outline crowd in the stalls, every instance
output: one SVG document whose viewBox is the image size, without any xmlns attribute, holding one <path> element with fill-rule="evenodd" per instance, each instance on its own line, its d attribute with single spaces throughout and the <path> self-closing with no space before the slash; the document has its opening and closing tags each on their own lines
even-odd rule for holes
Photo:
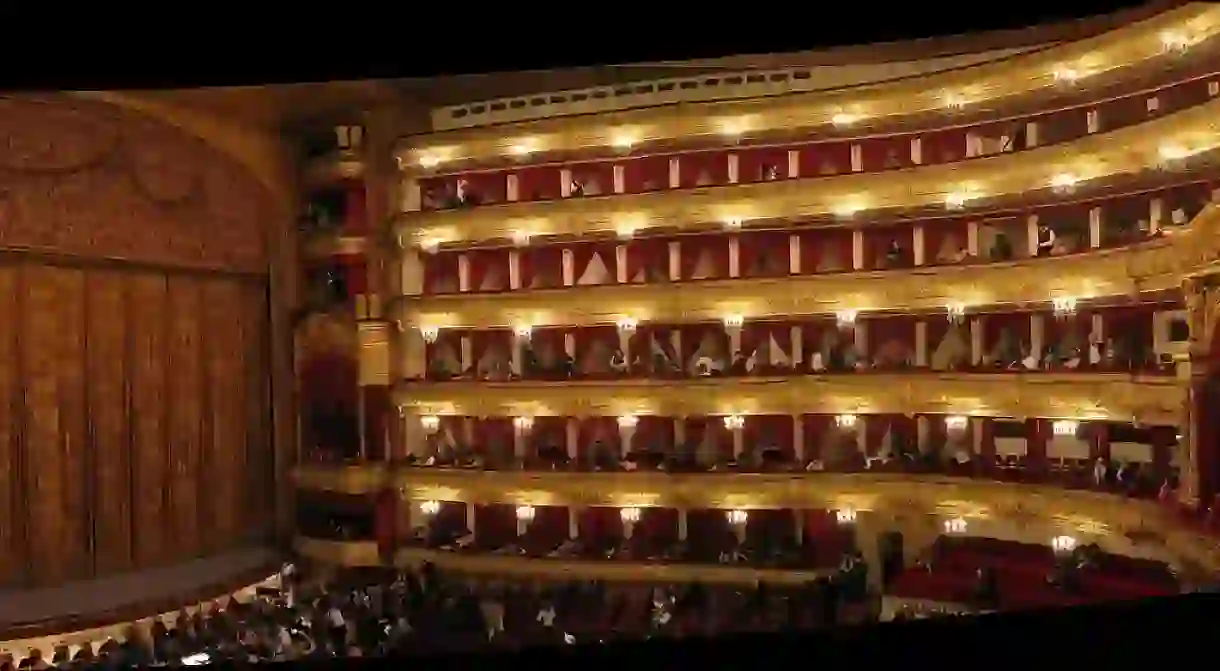
<svg viewBox="0 0 1220 671">
<path fill-rule="evenodd" d="M 575 581 L 545 585 L 447 575 L 427 563 L 415 571 L 378 570 L 352 574 L 326 584 L 290 583 L 283 590 L 265 591 L 246 603 L 232 600 L 223 608 L 189 615 L 184 611 L 171 625 L 158 621 L 148 631 L 132 628 L 124 640 L 110 639 L 100 643 L 45 651 L 32 650 L 22 659 L 4 659 L 0 670 L 91 669 L 201 665 L 212 663 L 302 660 L 592 643 L 656 637 L 799 629 L 875 620 L 880 610 L 854 565 L 840 574 L 795 587 L 758 584 L 749 588 L 706 585 L 615 584 Z"/>
</svg>

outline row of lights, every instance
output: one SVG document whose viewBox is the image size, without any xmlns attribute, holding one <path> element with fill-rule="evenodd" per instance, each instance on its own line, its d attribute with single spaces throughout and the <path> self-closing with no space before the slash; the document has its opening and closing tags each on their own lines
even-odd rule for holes
<svg viewBox="0 0 1220 671">
<path fill-rule="evenodd" d="M 1057 554 L 1067 554 L 1072 552 L 1076 548 L 1078 543 L 1077 539 L 1071 536 L 1062 535 L 1051 538 L 1050 544 L 1053 550 Z M 948 535 L 962 535 L 966 534 L 968 528 L 968 524 L 966 520 L 960 517 L 957 517 L 948 519 L 943 522 L 944 533 Z"/>
<path fill-rule="evenodd" d="M 640 507 L 631 506 L 619 508 L 620 519 L 626 523 L 638 523 L 643 515 Z M 514 512 L 517 520 L 523 522 L 529 522 L 535 520 L 537 513 L 536 507 L 529 505 L 521 505 L 516 507 Z M 726 520 L 731 524 L 739 526 L 747 523 L 749 516 L 748 511 L 741 509 L 733 509 L 725 512 Z M 857 514 L 855 510 L 848 508 L 840 508 L 835 511 L 837 523 L 846 525 L 855 523 L 857 519 Z M 420 512 L 427 517 L 434 517 L 440 512 L 441 503 L 436 500 L 427 500 L 418 504 Z"/>
<path fill-rule="evenodd" d="M 1079 428 L 1079 422 L 1074 420 L 1056 420 L 1051 423 L 1053 436 L 1068 437 L 1077 435 Z M 969 417 L 962 415 L 951 415 L 944 418 L 944 423 L 947 430 L 957 432 L 963 431 L 968 427 Z M 834 419 L 836 426 L 843 429 L 854 429 L 858 423 L 858 416 L 853 414 L 838 414 Z M 731 430 L 742 430 L 747 419 L 741 415 L 729 415 L 722 418 L 725 428 Z M 433 415 L 420 417 L 421 426 L 427 433 L 433 433 L 440 429 L 440 417 Z M 622 429 L 635 429 L 638 425 L 639 419 L 638 415 L 623 415 L 616 418 L 617 425 Z M 519 416 L 512 419 L 514 427 L 521 431 L 530 431 L 534 425 L 534 417 Z"/>
<path fill-rule="evenodd" d="M 1051 299 L 1053 316 L 1062 319 L 1075 314 L 1079 299 L 1072 297 L 1056 297 Z M 835 313 L 836 322 L 840 328 L 848 328 L 854 326 L 860 314 L 859 310 L 840 310 Z M 946 306 L 946 316 L 951 323 L 961 323 L 964 319 L 968 306 L 964 303 L 951 303 Z M 616 328 L 621 334 L 629 335 L 638 331 L 639 321 L 633 318 L 626 317 L 616 321 Z M 740 313 L 722 317 L 722 323 L 726 329 L 740 329 L 745 325 L 746 317 Z M 429 344 L 436 343 L 440 334 L 440 326 L 419 326 L 419 331 L 424 341 Z M 514 335 L 521 340 L 531 340 L 534 325 L 520 324 L 512 328 Z"/>
<path fill-rule="evenodd" d="M 735 141 L 758 126 L 756 115 L 721 119 L 717 122 L 720 134 L 728 140 Z M 1050 73 L 1051 82 L 1060 85 L 1073 85 L 1094 72 L 1088 66 L 1063 64 L 1056 67 Z M 630 152 L 641 143 L 642 137 L 638 129 L 628 128 L 616 128 L 609 133 L 608 145 L 620 152 Z M 537 137 L 526 137 L 518 140 L 508 147 L 508 156 L 518 160 L 524 160 L 546 149 L 544 141 Z M 1177 54 L 1187 51 L 1195 40 L 1186 34 L 1178 31 L 1165 31 L 1160 36 L 1162 51 L 1168 54 Z M 434 170 L 455 153 L 454 149 L 437 148 L 420 153 L 417 160 L 419 166 L 427 170 Z M 830 123 L 837 128 L 848 128 L 868 118 L 867 114 L 848 106 L 830 116 Z M 943 93 L 943 106 L 953 111 L 961 110 L 977 99 L 968 89 L 958 91 L 948 90 Z"/>
</svg>

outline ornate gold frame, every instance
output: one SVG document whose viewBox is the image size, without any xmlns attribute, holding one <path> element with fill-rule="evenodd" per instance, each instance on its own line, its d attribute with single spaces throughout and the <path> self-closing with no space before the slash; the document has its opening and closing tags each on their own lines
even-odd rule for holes
<svg viewBox="0 0 1220 671">
<path fill-rule="evenodd" d="M 737 123 L 752 131 L 825 125 L 842 113 L 860 115 L 862 126 L 869 118 L 945 114 L 949 95 L 973 104 L 1033 93 L 1056 84 L 1055 71 L 1067 66 L 1087 75 L 1132 65 L 1163 55 L 1162 34 L 1172 30 L 1198 43 L 1220 30 L 1220 9 L 1201 3 L 1192 3 L 1150 19 L 1085 40 L 1064 44 L 998 62 L 931 75 L 828 92 L 802 93 L 740 101 L 689 103 L 595 115 L 564 117 L 501 126 L 435 133 L 401 140 L 396 154 L 404 164 L 417 163 L 420 156 L 433 155 L 451 162 L 496 160 L 511 154 L 512 146 L 530 137 L 543 152 L 564 152 L 611 146 L 617 133 L 630 132 L 635 144 L 724 134 L 726 123 Z"/>
<path fill-rule="evenodd" d="M 870 373 L 766 378 L 715 378 L 705 379 L 487 383 L 483 382 L 403 383 L 395 388 L 395 403 L 424 415 L 498 416 L 621 416 L 625 415 L 704 416 L 743 414 L 904 414 L 919 413 L 1022 418 L 1064 418 L 1086 420 L 1137 421 L 1150 424 L 1177 425 L 1181 420 L 1188 387 L 1187 381 L 1173 378 L 1137 377 L 1121 374 L 945 374 L 923 372 L 907 374 Z"/>
<path fill-rule="evenodd" d="M 1049 188 L 1056 175 L 1072 175 L 1083 188 L 1091 180 L 1157 168 L 1163 161 L 1161 149 L 1169 144 L 1194 154 L 1220 146 L 1220 100 L 1216 100 L 1152 121 L 1056 145 L 960 162 L 890 171 L 624 195 L 492 205 L 471 209 L 401 213 L 397 229 L 400 244 L 426 244 L 513 238 L 523 233 L 533 236 L 582 235 L 657 227 L 685 229 L 721 222 L 834 215 L 840 220 L 826 219 L 823 224 L 840 223 L 845 212 L 859 213 L 860 225 L 869 226 L 867 211 L 942 206 L 950 195 L 959 193 L 973 202 Z"/>
</svg>

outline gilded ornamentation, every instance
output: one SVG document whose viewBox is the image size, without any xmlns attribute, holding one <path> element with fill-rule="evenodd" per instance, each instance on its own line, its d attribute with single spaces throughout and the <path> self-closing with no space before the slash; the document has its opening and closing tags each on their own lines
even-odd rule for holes
<svg viewBox="0 0 1220 671">
<path fill-rule="evenodd" d="M 265 227 L 269 202 L 267 196 L 242 168 L 203 142 L 171 126 L 108 104 L 68 97 L 46 98 L 20 96 L 0 99 L 0 247 L 26 249 L 74 256 L 111 258 L 157 264 L 266 273 Z"/>
<path fill-rule="evenodd" d="M 830 217 L 847 203 L 860 211 L 943 206 L 947 197 L 964 183 L 972 183 L 985 196 L 970 202 L 984 204 L 987 198 L 1047 189 L 1053 176 L 1068 166 L 1091 166 L 1090 172 L 1077 175 L 1085 189 L 1089 180 L 1154 170 L 1161 162 L 1160 149 L 1167 142 L 1178 142 L 1198 153 L 1216 147 L 1220 100 L 1213 101 L 1131 127 L 1090 135 L 1072 142 L 954 163 L 867 174 L 853 174 L 626 195 L 489 205 L 478 208 L 405 213 L 400 216 L 398 233 L 420 245 L 423 241 L 466 242 L 494 239 L 510 239 L 522 230 L 534 236 L 612 233 L 627 222 L 637 228 L 653 226 L 688 228 L 726 221 L 820 217 L 825 225 L 842 223 Z"/>
<path fill-rule="evenodd" d="M 1214 34 L 1220 23 L 1220 10 L 1201 4 L 1191 4 L 1096 37 L 1055 46 L 990 64 L 930 75 L 850 88 L 837 92 L 798 93 L 750 100 L 666 105 L 590 117 L 575 116 L 483 128 L 430 134 L 425 141 L 404 141 L 397 152 L 402 163 L 411 163 L 415 154 L 435 149 L 453 162 L 500 160 L 524 137 L 531 137 L 549 151 L 568 152 L 609 145 L 612 134 L 628 128 L 638 143 L 721 136 L 726 120 L 740 120 L 752 131 L 810 127 L 830 123 L 835 115 L 850 112 L 861 116 L 858 123 L 866 128 L 870 118 L 889 120 L 897 117 L 946 113 L 946 94 L 957 92 L 971 101 L 995 101 L 1041 91 L 1055 84 L 1054 71 L 1067 63 L 1084 61 L 1115 69 L 1163 56 L 1161 34 L 1167 30 L 1181 31 L 1199 42 Z M 1087 77 L 1078 85 L 1089 86 Z"/>
<path fill-rule="evenodd" d="M 1187 393 L 1187 382 L 1171 378 L 1139 377 L 1122 374 L 900 374 L 864 373 L 839 375 L 765 378 L 725 378 L 670 380 L 628 380 L 608 382 L 404 383 L 396 388 L 396 402 L 422 414 L 481 416 L 616 416 L 625 415 L 696 416 L 742 414 L 856 414 L 903 413 L 958 414 L 979 416 L 1096 419 L 1177 425 Z"/>
</svg>

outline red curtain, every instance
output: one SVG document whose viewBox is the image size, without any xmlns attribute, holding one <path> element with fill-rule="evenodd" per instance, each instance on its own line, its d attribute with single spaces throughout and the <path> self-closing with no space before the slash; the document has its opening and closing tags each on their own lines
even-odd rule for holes
<svg viewBox="0 0 1220 671">
<path fill-rule="evenodd" d="M 671 417 L 645 416 L 640 416 L 633 437 L 633 450 L 640 451 L 653 449 L 670 450 L 674 445 L 674 423 Z"/>
<path fill-rule="evenodd" d="M 355 396 L 358 383 L 358 364 L 351 356 L 346 354 L 316 354 L 310 356 L 304 363 L 301 373 L 301 398 L 304 405 L 309 408 L 344 409 L 354 410 L 356 406 Z"/>
<path fill-rule="evenodd" d="M 392 410 L 392 400 L 389 387 L 377 385 L 364 387 L 364 423 L 366 454 L 368 459 L 374 461 L 385 461 L 388 448 L 387 442 L 390 418 Z"/>
<path fill-rule="evenodd" d="M 1171 426 L 1158 426 L 1152 428 L 1153 471 L 1158 483 L 1163 480 L 1169 470 L 1172 459 L 1172 452 L 1177 442 L 1176 433 L 1176 428 Z"/>
<path fill-rule="evenodd" d="M 1067 316 L 1062 319 L 1057 319 L 1051 311 L 1039 312 L 1043 319 L 1044 346 L 1049 347 L 1053 345 L 1060 346 L 1060 355 L 1069 355 L 1065 347 L 1073 345 L 1079 349 L 1082 356 L 1082 365 L 1088 365 L 1089 340 L 1092 329 L 1092 311 L 1083 310 L 1075 314 Z"/>
<path fill-rule="evenodd" d="M 517 538 L 517 523 L 515 515 L 515 506 L 507 504 L 494 504 L 490 505 L 476 505 L 475 512 L 475 527 L 476 538 L 479 546 L 486 548 L 497 547 L 515 542 Z"/>
<path fill-rule="evenodd" d="M 570 532 L 568 508 L 561 506 L 535 506 L 535 516 L 527 530 L 527 538 L 529 545 L 540 550 L 548 550 L 561 544 L 569 538 Z"/>
<path fill-rule="evenodd" d="M 646 374 L 654 376 L 669 375 L 668 371 L 654 370 L 654 344 L 672 361 L 681 367 L 683 366 L 680 355 L 673 347 L 672 335 L 675 327 L 648 324 L 640 326 L 630 340 L 630 359 L 631 371 L 633 375 L 642 375 Z M 640 366 L 635 366 L 638 360 Z"/>
<path fill-rule="evenodd" d="M 722 235 L 708 235 L 686 236 L 680 237 L 681 247 L 681 279 L 686 280 L 709 279 L 724 278 L 728 276 L 729 237 Z"/>
<path fill-rule="evenodd" d="M 502 203 L 507 200 L 507 173 L 502 171 L 493 171 L 489 172 L 470 173 L 460 176 L 467 181 L 466 192 L 474 196 L 480 204 L 493 204 Z"/>
<path fill-rule="evenodd" d="M 520 251 L 520 264 L 521 286 L 527 289 L 536 289 L 557 288 L 563 286 L 562 262 L 562 247 L 555 245 L 531 246 Z"/>
<path fill-rule="evenodd" d="M 1144 304 L 1108 308 L 1099 311 L 1102 316 L 1104 338 L 1109 343 L 1124 343 L 1128 354 L 1137 370 L 1151 367 L 1145 360 L 1144 353 L 1152 350 L 1154 346 L 1154 314 L 1161 306 Z M 1117 362 L 1121 367 L 1125 362 Z"/>
<path fill-rule="evenodd" d="M 1086 111 L 1081 108 L 1071 108 L 1036 116 L 1031 119 L 1039 124 L 1039 141 L 1041 145 L 1050 145 L 1084 137 L 1088 132 Z"/>
<path fill-rule="evenodd" d="M 728 183 L 728 151 L 706 151 L 682 154 L 680 158 L 680 182 L 681 188 L 689 188 L 724 185 Z"/>
<path fill-rule="evenodd" d="M 477 367 L 478 364 L 488 352 L 489 349 L 497 349 L 503 353 L 506 358 L 510 358 L 513 345 L 513 333 L 506 329 L 472 330 L 471 335 L 472 365 Z M 448 333 L 448 329 L 442 332 Z"/>
<path fill-rule="evenodd" d="M 428 375 L 432 374 L 438 362 L 438 357 L 452 358 L 446 362 L 450 365 L 447 372 L 460 374 L 465 372 L 457 369 L 461 368 L 461 345 L 462 335 L 471 332 L 458 329 L 440 329 L 435 342 L 425 344 L 425 357 Z M 473 362 L 467 362 L 468 366 Z"/>
<path fill-rule="evenodd" d="M 881 452 L 886 434 L 890 432 L 891 419 L 889 414 L 868 415 L 859 419 L 864 423 L 866 455 L 877 456 Z"/>
<path fill-rule="evenodd" d="M 366 193 L 365 186 L 362 181 L 348 181 L 343 184 L 344 196 L 344 218 L 342 229 L 347 235 L 364 235 L 368 230 L 368 223 Z"/>
<path fill-rule="evenodd" d="M 542 167 L 524 168 L 517 171 L 519 196 L 519 201 L 553 200 L 561 197 L 561 181 L 560 168 L 556 166 L 544 166 Z"/>
<path fill-rule="evenodd" d="M 1030 318 L 1029 313 L 990 313 L 985 316 L 983 326 L 984 349 L 987 353 L 999 343 L 1002 333 L 1007 330 L 1023 347 L 1030 343 Z"/>
<path fill-rule="evenodd" d="M 800 323 L 801 327 L 803 367 L 808 368 L 808 364 L 812 359 L 813 353 L 821 350 L 823 340 L 828 332 L 839 332 L 838 323 L 832 319 L 811 319 Z"/>
<path fill-rule="evenodd" d="M 729 536 L 729 527 L 726 512 L 722 510 L 692 509 L 687 512 L 687 542 L 704 553 L 712 553 L 724 547 L 724 542 Z"/>
<path fill-rule="evenodd" d="M 864 239 L 865 269 L 876 270 L 910 265 L 912 258 L 913 231 L 911 226 L 897 226 L 873 227 L 864 228 Z M 898 263 L 888 261 L 887 254 L 895 243 L 901 252 Z"/>
<path fill-rule="evenodd" d="M 579 420 L 578 439 L 578 457 L 582 462 L 587 460 L 599 442 L 605 448 L 612 451 L 615 456 L 620 455 L 622 451 L 619 428 L 617 424 L 617 419 L 613 417 L 588 417 Z"/>
<path fill-rule="evenodd" d="M 743 429 L 743 439 L 747 448 L 778 448 L 790 459 L 793 455 L 794 422 L 792 417 L 788 415 L 747 415 Z"/>
<path fill-rule="evenodd" d="M 886 136 L 855 140 L 854 143 L 861 147 L 864 172 L 873 172 L 911 167 L 911 140 L 913 136 Z"/>
<path fill-rule="evenodd" d="M 821 460 L 825 451 L 832 446 L 822 444 L 834 424 L 834 416 L 823 414 L 805 414 L 801 416 L 804 449 L 804 457 L 805 461 Z"/>
<path fill-rule="evenodd" d="M 960 161 L 965 157 L 966 137 L 966 130 L 962 128 L 948 129 L 921 133 L 921 151 L 922 165 L 928 165 Z"/>
<path fill-rule="evenodd" d="M 423 203 L 423 209 L 427 210 L 439 208 L 445 203 L 447 194 L 452 194 L 456 184 L 456 177 L 425 177 L 418 180 Z"/>
<path fill-rule="evenodd" d="M 664 282 L 669 281 L 669 253 L 668 240 L 664 238 L 631 239 L 627 244 L 627 279 L 629 283 L 641 283 Z"/>
<path fill-rule="evenodd" d="M 673 508 L 650 508 L 642 508 L 640 519 L 636 524 L 633 532 L 635 536 L 657 543 L 668 543 L 677 539 L 678 531 L 678 511 Z"/>
<path fill-rule="evenodd" d="M 473 505 L 460 502 L 440 502 L 437 513 L 434 517 L 432 522 L 435 528 L 443 530 L 457 530 L 466 529 L 468 521 L 467 514 L 467 506 Z"/>
<path fill-rule="evenodd" d="M 592 162 L 569 165 L 574 180 L 583 186 L 585 196 L 602 196 L 614 194 L 614 164 L 609 162 Z"/>
<path fill-rule="evenodd" d="M 617 244 L 612 242 L 601 242 L 597 243 L 578 243 L 567 246 L 573 254 L 574 268 L 573 282 L 578 286 L 585 286 L 616 283 L 616 270 L 617 266 L 616 253 Z M 604 275 L 591 266 L 596 257 L 599 266 L 605 270 Z"/>
<path fill-rule="evenodd" d="M 531 443 L 536 447 L 554 447 L 566 452 L 567 446 L 567 426 L 569 421 L 569 417 L 541 416 L 535 418 L 531 434 Z"/>
<path fill-rule="evenodd" d="M 681 335 L 681 365 L 684 371 L 700 347 L 706 343 L 711 349 L 704 352 L 714 357 L 721 356 L 726 358 L 730 355 L 729 348 L 729 338 L 721 323 L 703 323 L 701 324 L 687 324 L 677 327 Z"/>
<path fill-rule="evenodd" d="M 749 183 L 787 179 L 791 177 L 788 168 L 788 149 L 784 147 L 762 147 L 758 148 L 746 148 L 738 151 L 739 173 L 739 183 Z"/>
<path fill-rule="evenodd" d="M 471 250 L 466 252 L 470 268 L 470 290 L 476 292 L 484 291 L 493 292 L 509 290 L 508 249 L 500 249 L 483 249 Z"/>
<path fill-rule="evenodd" d="M 905 366 L 907 361 L 913 362 L 915 342 L 915 325 L 919 318 L 911 315 L 895 315 L 864 320 L 870 357 L 874 365 L 884 368 Z"/>
<path fill-rule="evenodd" d="M 932 219 L 923 223 L 924 265 L 941 265 L 955 263 L 956 256 L 961 252 L 965 252 L 968 248 L 969 227 L 968 220 L 963 218 Z"/>
<path fill-rule="evenodd" d="M 426 253 L 422 255 L 422 259 L 424 270 L 424 285 L 423 290 L 425 294 L 456 293 L 459 289 L 459 252 L 437 252 L 430 254 Z"/>
<path fill-rule="evenodd" d="M 578 522 L 580 538 L 588 542 L 606 540 L 617 540 L 623 538 L 624 532 L 620 508 L 595 506 L 582 509 L 579 514 Z"/>
<path fill-rule="evenodd" d="M 626 193 L 640 193 L 654 191 L 665 190 L 669 188 L 669 156 L 651 156 L 627 160 L 621 163 L 624 169 L 624 180 Z"/>
<path fill-rule="evenodd" d="M 590 326 L 574 331 L 576 335 L 575 371 L 581 377 L 609 377 L 618 376 L 608 366 L 608 356 L 619 350 L 620 341 L 617 328 L 613 326 Z"/>
<path fill-rule="evenodd" d="M 1090 422 L 1083 425 L 1084 430 L 1089 446 L 1090 460 L 1102 459 L 1108 462 L 1110 459 L 1110 448 L 1108 436 L 1109 432 L 1107 423 L 1103 422 Z"/>
<path fill-rule="evenodd" d="M 829 228 L 800 232 L 801 256 L 801 275 L 832 272 L 850 272 L 853 268 L 853 235 L 851 230 L 844 228 Z"/>
<path fill-rule="evenodd" d="M 802 178 L 807 178 L 847 173 L 851 170 L 850 154 L 850 142 L 841 140 L 799 146 L 800 153 L 799 158 L 800 174 Z"/>
<path fill-rule="evenodd" d="M 770 539 L 775 539 L 781 542 L 791 542 L 795 534 L 796 522 L 793 518 L 793 510 L 758 509 L 749 511 L 746 526 L 746 536 L 747 540 L 754 543 L 763 542 Z"/>
<path fill-rule="evenodd" d="M 550 370 L 554 374 L 558 373 L 558 367 L 566 355 L 565 344 L 565 337 L 568 329 L 564 327 L 541 327 L 533 330 L 531 337 L 530 346 L 540 366 Z"/>
<path fill-rule="evenodd" d="M 739 261 L 740 277 L 746 278 L 763 277 L 783 277 L 789 275 L 790 267 L 790 234 L 784 231 L 763 231 L 759 232 L 746 232 L 739 235 Z"/>
<path fill-rule="evenodd" d="M 948 439 L 947 428 L 945 425 L 945 415 L 939 414 L 925 414 L 916 416 L 917 423 L 921 417 L 924 419 L 927 432 L 925 436 L 926 444 L 932 452 L 943 451 L 946 445 Z"/>
</svg>

